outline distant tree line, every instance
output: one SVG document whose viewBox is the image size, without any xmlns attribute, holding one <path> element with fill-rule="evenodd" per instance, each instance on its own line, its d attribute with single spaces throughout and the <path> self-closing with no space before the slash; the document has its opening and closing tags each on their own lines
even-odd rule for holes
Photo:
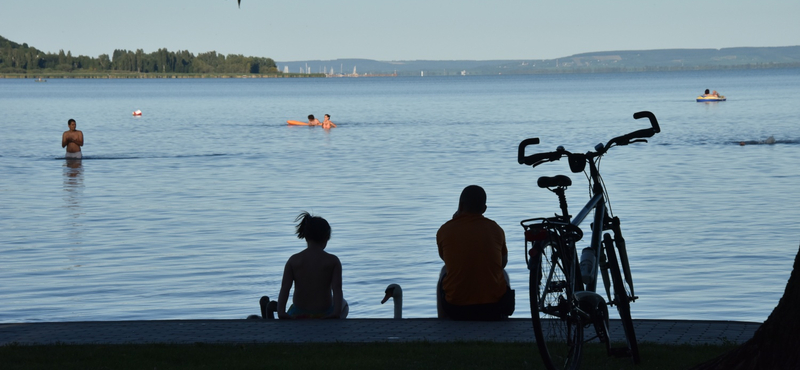
<svg viewBox="0 0 800 370">
<path fill-rule="evenodd" d="M 69 50 L 65 53 L 62 49 L 57 53 L 46 53 L 24 43 L 20 45 L 0 36 L 0 73 L 92 72 L 177 73 L 211 73 L 234 74 L 266 74 L 279 73 L 275 62 L 271 58 L 249 57 L 235 54 L 223 55 L 212 51 L 195 55 L 186 50 L 173 52 L 164 48 L 148 54 L 141 49 L 134 51 L 115 49 L 112 55 L 103 54 L 96 58 L 81 55 L 73 56 Z"/>
</svg>

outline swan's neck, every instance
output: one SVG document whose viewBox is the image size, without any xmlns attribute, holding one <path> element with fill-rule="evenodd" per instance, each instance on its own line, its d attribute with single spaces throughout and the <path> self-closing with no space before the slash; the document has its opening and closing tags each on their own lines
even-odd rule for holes
<svg viewBox="0 0 800 370">
<path fill-rule="evenodd" d="M 393 298 L 394 308 L 394 318 L 397 319 L 401 319 L 402 317 L 402 296 L 398 296 L 400 297 L 395 297 Z"/>
</svg>

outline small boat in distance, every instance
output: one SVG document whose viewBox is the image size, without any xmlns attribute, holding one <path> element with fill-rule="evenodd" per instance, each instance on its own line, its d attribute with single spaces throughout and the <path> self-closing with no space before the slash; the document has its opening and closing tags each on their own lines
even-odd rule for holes
<svg viewBox="0 0 800 370">
<path fill-rule="evenodd" d="M 697 103 L 698 102 L 711 102 L 726 101 L 726 97 L 721 95 L 715 96 L 707 96 L 701 95 L 696 98 Z"/>
<path fill-rule="evenodd" d="M 40 78 L 35 79 L 34 82 L 47 82 L 47 80 L 40 77 Z"/>
<path fill-rule="evenodd" d="M 139 109 L 135 110 L 133 113 L 133 116 L 141 116 L 142 114 L 141 110 L 137 110 Z"/>
<path fill-rule="evenodd" d="M 706 89 L 703 94 L 702 94 L 696 98 L 697 103 L 698 102 L 709 102 L 726 101 L 726 100 L 725 96 L 721 95 L 715 90 L 714 91 L 710 93 L 708 88 Z"/>
</svg>

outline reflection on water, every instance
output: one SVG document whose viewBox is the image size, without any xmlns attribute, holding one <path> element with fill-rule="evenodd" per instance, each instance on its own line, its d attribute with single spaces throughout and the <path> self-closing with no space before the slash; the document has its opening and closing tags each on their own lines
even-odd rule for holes
<svg viewBox="0 0 800 370">
<path fill-rule="evenodd" d="M 69 243 L 74 244 L 81 244 L 83 226 L 79 220 L 84 213 L 81 207 L 84 186 L 83 177 L 83 168 L 81 159 L 66 159 L 63 168 L 63 174 L 64 208 L 69 211 L 70 217 L 72 220 L 71 225 L 64 225 L 69 227 Z"/>
</svg>

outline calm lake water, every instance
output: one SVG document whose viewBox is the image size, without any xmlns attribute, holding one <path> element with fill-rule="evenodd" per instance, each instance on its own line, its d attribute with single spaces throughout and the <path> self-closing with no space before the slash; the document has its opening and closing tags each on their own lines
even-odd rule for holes
<svg viewBox="0 0 800 370">
<path fill-rule="evenodd" d="M 285 259 L 306 247 L 293 233 L 295 216 L 305 209 L 329 219 L 334 233 L 327 249 L 343 262 L 344 293 L 354 318 L 391 318 L 392 304 L 380 305 L 386 285 L 398 282 L 404 289 L 404 317 L 435 317 L 435 284 L 441 264 L 435 244 L 435 231 L 453 214 L 462 187 L 480 184 L 488 191 L 488 216 L 505 228 L 510 253 L 508 271 L 517 294 L 516 317 L 530 317 L 521 219 L 551 215 L 558 210 L 556 197 L 534 185 L 540 175 L 569 174 L 576 185 L 567 192 L 575 211 L 589 196 L 584 175 L 570 173 L 564 161 L 531 168 L 516 163 L 517 144 L 527 137 L 541 137 L 541 152 L 563 145 L 571 151 L 589 150 L 597 143 L 649 125 L 631 118 L 634 111 L 649 110 L 657 115 L 663 131 L 647 143 L 612 149 L 600 164 L 615 214 L 622 218 L 639 300 L 631 306 L 634 319 L 707 319 L 764 321 L 781 297 L 800 243 L 800 166 L 800 69 L 578 75 L 313 79 L 123 80 L 0 80 L 0 113 L 4 146 L 0 159 L 0 322 L 156 319 L 234 319 L 257 313 L 259 296 L 277 297 Z M 85 134 L 84 159 L 78 167 L 67 164 L 59 141 L 70 117 Z M 287 127 L 286 119 L 302 120 L 310 114 L 330 114 L 339 127 L 328 132 L 317 127 Z M 729 101 L 696 104 L 694 98 L 705 88 L 719 90 Z M 778 141 L 772 145 L 756 145 L 771 136 Z M 143 117 L 130 115 L 139 108 Z"/>
</svg>

